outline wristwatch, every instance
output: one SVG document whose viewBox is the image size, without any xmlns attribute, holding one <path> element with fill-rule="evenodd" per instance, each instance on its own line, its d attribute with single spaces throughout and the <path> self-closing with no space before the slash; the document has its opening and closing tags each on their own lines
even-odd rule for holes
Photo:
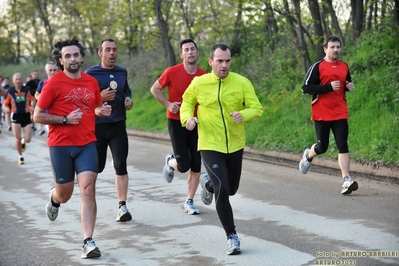
<svg viewBox="0 0 399 266">
<path fill-rule="evenodd" d="M 65 116 L 63 116 L 62 119 L 63 124 L 66 124 L 67 122 L 67 117 Z"/>
</svg>

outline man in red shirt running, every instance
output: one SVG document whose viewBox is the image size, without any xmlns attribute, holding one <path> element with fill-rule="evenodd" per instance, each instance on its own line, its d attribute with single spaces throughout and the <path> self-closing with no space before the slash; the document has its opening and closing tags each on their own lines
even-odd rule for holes
<svg viewBox="0 0 399 266">
<path fill-rule="evenodd" d="M 101 252 L 92 238 L 95 225 L 97 209 L 95 194 L 95 186 L 98 170 L 98 161 L 95 140 L 95 115 L 102 116 L 109 116 L 112 109 L 106 102 L 102 103 L 100 91 L 97 80 L 89 75 L 81 71 L 85 48 L 77 39 L 58 41 L 52 52 L 53 58 L 60 70 L 44 86 L 34 112 L 34 120 L 40 123 L 49 125 L 48 144 L 50 151 L 50 160 L 55 180 L 55 185 L 50 191 L 49 200 L 45 209 L 48 218 L 53 222 L 57 217 L 61 202 L 65 203 L 72 197 L 74 186 L 74 178 L 76 173 L 82 198 L 81 211 L 81 218 L 84 240 L 81 258 L 92 258 L 101 256 Z"/>
<path fill-rule="evenodd" d="M 199 184 L 199 179 L 201 168 L 201 157 L 197 147 L 198 136 L 197 129 L 190 131 L 181 125 L 179 111 L 182 100 L 182 96 L 194 77 L 206 74 L 206 71 L 198 67 L 197 62 L 199 55 L 196 43 L 190 39 L 185 39 L 180 42 L 180 58 L 182 58 L 183 62 L 174 66 L 167 68 L 151 88 L 151 92 L 157 100 L 167 108 L 168 128 L 174 154 L 173 152 L 166 155 L 163 176 L 166 182 L 170 183 L 173 179 L 175 170 L 183 173 L 190 170 L 187 181 L 188 192 L 187 197 L 183 205 L 184 211 L 191 215 L 199 214 L 199 210 L 195 206 L 193 199 Z M 168 99 L 163 95 L 162 90 L 167 87 L 168 89 Z"/>
<path fill-rule="evenodd" d="M 317 139 L 317 143 L 313 144 L 310 149 L 304 151 L 302 159 L 299 163 L 299 170 L 305 175 L 308 171 L 312 160 L 317 156 L 326 152 L 329 145 L 329 140 L 330 130 L 332 130 L 339 153 L 338 158 L 339 168 L 340 166 L 343 181 L 341 194 L 348 194 L 358 189 L 358 185 L 356 181 L 352 180 L 349 174 L 350 158 L 348 147 L 348 111 L 346 99 L 346 91 L 352 91 L 355 89 L 350 74 L 348 65 L 339 59 L 339 55 L 341 50 L 341 42 L 338 37 L 332 36 L 325 41 L 324 46 L 325 57 L 311 66 L 307 72 L 305 78 L 302 88 L 302 93 L 312 94 L 312 112 L 311 119 L 314 123 L 315 130 Z"/>
</svg>

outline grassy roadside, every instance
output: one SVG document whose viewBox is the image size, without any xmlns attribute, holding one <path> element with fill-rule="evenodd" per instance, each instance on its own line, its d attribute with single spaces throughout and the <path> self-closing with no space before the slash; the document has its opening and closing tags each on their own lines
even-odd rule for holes
<svg viewBox="0 0 399 266">
<path fill-rule="evenodd" d="M 347 93 L 347 98 L 350 115 L 349 122 L 349 147 L 352 159 L 362 163 L 375 162 L 379 164 L 399 166 L 399 48 L 396 44 L 399 37 L 398 32 L 393 32 L 388 29 L 372 32 L 364 33 L 358 44 L 349 45 L 343 54 L 342 58 L 350 66 L 352 78 L 356 88 L 354 92 Z M 310 95 L 303 95 L 301 90 L 303 74 L 298 74 L 295 69 L 290 69 L 296 73 L 286 74 L 295 80 L 294 88 L 279 87 L 279 82 L 272 82 L 266 83 L 261 80 L 252 80 L 264 108 L 264 115 L 259 119 L 246 124 L 247 145 L 261 151 L 279 151 L 300 153 L 315 142 L 314 126 L 310 120 Z M 142 86 L 135 94 L 135 106 L 128 114 L 128 126 L 135 129 L 159 132 L 167 132 L 165 113 L 165 108 L 155 100 L 149 91 L 150 85 L 149 83 L 144 90 Z M 329 149 L 322 157 L 335 159 L 338 152 L 331 132 Z M 252 76 L 262 76 L 265 70 L 250 68 Z M 284 75 L 287 70 L 283 72 L 273 74 L 277 77 Z M 157 78 L 154 74 L 151 83 Z M 274 85 L 270 87 L 269 83 Z"/>
</svg>

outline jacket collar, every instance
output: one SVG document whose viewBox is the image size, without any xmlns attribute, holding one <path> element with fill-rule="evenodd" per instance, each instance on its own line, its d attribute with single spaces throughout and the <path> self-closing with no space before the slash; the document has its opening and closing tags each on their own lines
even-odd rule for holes
<svg viewBox="0 0 399 266">
<path fill-rule="evenodd" d="M 231 72 L 229 72 L 229 73 L 226 77 L 222 79 L 222 82 L 228 82 L 231 78 Z M 210 73 L 211 75 L 212 80 L 219 81 L 220 79 L 215 75 L 213 71 Z"/>
</svg>

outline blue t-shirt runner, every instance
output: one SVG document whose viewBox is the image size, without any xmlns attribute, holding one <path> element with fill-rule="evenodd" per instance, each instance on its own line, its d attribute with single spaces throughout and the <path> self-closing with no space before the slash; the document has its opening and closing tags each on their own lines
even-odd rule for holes
<svg viewBox="0 0 399 266">
<path fill-rule="evenodd" d="M 112 106 L 112 112 L 110 116 L 106 117 L 96 117 L 96 124 L 101 123 L 111 123 L 126 120 L 126 115 L 125 100 L 126 96 L 131 98 L 131 90 L 128 84 L 127 77 L 127 71 L 125 68 L 115 65 L 113 69 L 109 69 L 103 68 L 98 65 L 90 68 L 86 71 L 86 73 L 96 78 L 98 82 L 100 87 L 100 91 L 110 88 L 110 84 L 116 84 L 116 92 L 115 97 L 113 101 L 108 101 L 108 104 Z"/>
</svg>

